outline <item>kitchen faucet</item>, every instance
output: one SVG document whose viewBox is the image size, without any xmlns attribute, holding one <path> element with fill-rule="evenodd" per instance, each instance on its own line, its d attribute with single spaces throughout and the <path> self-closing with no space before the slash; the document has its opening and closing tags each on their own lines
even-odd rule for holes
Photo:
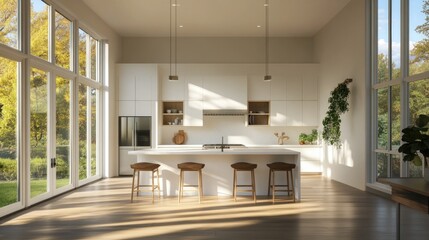
<svg viewBox="0 0 429 240">
<path fill-rule="evenodd" d="M 221 142 L 221 152 L 225 151 L 224 150 L 224 138 L 222 135 Z"/>
</svg>

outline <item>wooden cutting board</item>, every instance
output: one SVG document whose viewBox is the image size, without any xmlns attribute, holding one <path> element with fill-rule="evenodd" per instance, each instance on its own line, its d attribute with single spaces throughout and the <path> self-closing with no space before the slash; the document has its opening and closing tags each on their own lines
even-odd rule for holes
<svg viewBox="0 0 429 240">
<path fill-rule="evenodd" d="M 175 136 L 173 138 L 173 142 L 176 144 L 182 144 L 184 143 L 186 138 L 185 133 L 183 130 L 179 130 L 179 132 L 175 134 Z"/>
</svg>

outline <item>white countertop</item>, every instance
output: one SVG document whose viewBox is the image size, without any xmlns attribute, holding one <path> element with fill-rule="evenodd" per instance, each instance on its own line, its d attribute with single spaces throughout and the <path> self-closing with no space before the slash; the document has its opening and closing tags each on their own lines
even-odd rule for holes
<svg viewBox="0 0 429 240">
<path fill-rule="evenodd" d="M 242 148 L 224 149 L 223 153 L 220 149 L 203 149 L 200 147 L 193 147 L 183 148 L 185 147 L 177 148 L 172 148 L 162 147 L 164 148 L 148 149 L 141 150 L 135 151 L 130 151 L 129 154 L 134 155 L 248 155 L 246 154 L 255 155 L 299 155 L 299 152 L 284 148 L 260 147 L 250 147 Z"/>
<path fill-rule="evenodd" d="M 291 149 L 302 148 L 320 148 L 323 146 L 321 145 L 312 145 L 308 144 L 304 145 L 250 145 L 244 144 L 249 148 L 265 148 L 282 149 L 286 149 L 293 148 Z M 202 148 L 202 145 L 200 144 L 193 144 L 187 145 L 189 144 L 185 144 L 181 145 L 159 145 L 155 148 L 157 149 L 172 148 L 176 148 L 180 149 L 185 148 Z"/>
</svg>

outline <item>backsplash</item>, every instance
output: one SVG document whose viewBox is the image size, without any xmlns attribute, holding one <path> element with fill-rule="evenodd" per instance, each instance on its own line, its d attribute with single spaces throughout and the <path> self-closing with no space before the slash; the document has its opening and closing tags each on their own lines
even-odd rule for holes
<svg viewBox="0 0 429 240">
<path fill-rule="evenodd" d="M 237 143 L 241 143 L 247 145 L 277 145 L 277 137 L 273 134 L 276 132 L 280 134 L 283 132 L 290 138 L 284 141 L 284 145 L 291 145 L 298 144 L 298 138 L 301 132 L 311 133 L 311 130 L 318 127 L 283 127 L 261 126 L 245 126 L 245 116 L 204 116 L 204 126 L 200 127 L 174 126 L 164 126 L 160 127 L 160 144 L 173 144 L 173 140 L 174 134 L 178 132 L 178 130 L 184 130 L 187 136 L 186 144 L 220 143 L 223 135 L 224 139 L 224 143 L 228 143 L 232 144 Z"/>
</svg>

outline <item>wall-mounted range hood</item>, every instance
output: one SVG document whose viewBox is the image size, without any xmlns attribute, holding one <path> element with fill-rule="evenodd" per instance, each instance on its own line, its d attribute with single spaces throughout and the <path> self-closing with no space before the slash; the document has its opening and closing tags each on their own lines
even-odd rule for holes
<svg viewBox="0 0 429 240">
<path fill-rule="evenodd" d="M 226 116 L 243 115 L 247 113 L 247 76 L 205 76 L 203 84 L 203 114 L 207 116 Z"/>
</svg>

